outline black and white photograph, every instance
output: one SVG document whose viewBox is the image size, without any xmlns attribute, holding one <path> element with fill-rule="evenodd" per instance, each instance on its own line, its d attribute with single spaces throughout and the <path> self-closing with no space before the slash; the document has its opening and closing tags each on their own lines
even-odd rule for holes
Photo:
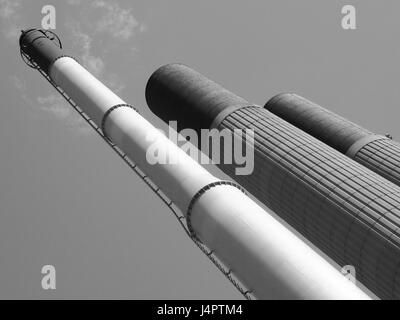
<svg viewBox="0 0 400 320">
<path fill-rule="evenodd" d="M 393 0 L 378 1 L 258 0 L 166 0 L 0 0 L 0 300 L 123 300 L 152 302 L 140 305 L 153 318 L 247 318 L 258 303 L 249 300 L 400 300 L 400 41 L 400 2 Z"/>
</svg>

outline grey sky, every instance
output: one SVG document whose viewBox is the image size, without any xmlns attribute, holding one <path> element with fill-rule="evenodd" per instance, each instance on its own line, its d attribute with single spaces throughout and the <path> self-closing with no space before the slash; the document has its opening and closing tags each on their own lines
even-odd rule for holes
<svg viewBox="0 0 400 320">
<path fill-rule="evenodd" d="M 126 1 L 74 0 L 42 1 L 0 0 L 1 49 L 0 106 L 0 298 L 171 298 L 230 299 L 241 298 L 234 288 L 186 237 L 167 209 L 110 149 L 68 107 L 37 72 L 29 69 L 19 57 L 18 38 L 20 28 L 40 26 L 42 5 L 53 4 L 57 11 L 57 30 L 67 53 L 76 56 L 85 66 L 158 127 L 165 127 L 146 107 L 144 89 L 148 78 L 157 67 L 170 62 L 183 62 L 254 103 L 263 104 L 274 94 L 287 91 L 295 92 L 378 133 L 390 133 L 399 141 L 398 110 L 400 68 L 397 63 L 400 49 L 397 39 L 400 22 L 397 16 L 400 5 L 397 1 L 351 1 L 357 10 L 357 30 L 345 31 L 341 28 L 341 8 L 347 1 L 294 0 L 242 1 Z M 46 264 L 55 265 L 57 272 L 57 290 L 48 292 L 41 289 L 41 267 Z"/>
</svg>

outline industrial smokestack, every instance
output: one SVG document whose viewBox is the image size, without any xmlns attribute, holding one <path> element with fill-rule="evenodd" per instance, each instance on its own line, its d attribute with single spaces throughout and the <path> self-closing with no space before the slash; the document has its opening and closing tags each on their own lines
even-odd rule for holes
<svg viewBox="0 0 400 320">
<path fill-rule="evenodd" d="M 254 172 L 249 175 L 235 175 L 235 166 L 231 164 L 219 164 L 220 168 L 242 185 L 266 205 L 340 265 L 354 265 L 357 272 L 357 279 L 381 298 L 390 299 L 400 299 L 400 209 L 400 188 L 278 117 L 261 107 L 245 102 L 186 66 L 174 64 L 161 67 L 149 79 L 146 91 L 146 99 L 151 110 L 166 122 L 179 119 L 181 128 L 191 125 L 195 129 L 208 128 L 227 129 L 254 129 L 255 155 Z M 211 95 L 213 99 L 198 100 L 197 94 L 200 90 L 204 96 Z M 162 96 L 164 101 L 157 101 L 156 96 Z M 207 119 L 197 124 L 196 118 Z M 197 87 L 196 83 L 207 83 Z"/>
<path fill-rule="evenodd" d="M 375 134 L 344 118 L 296 94 L 284 93 L 276 96 L 271 99 L 266 103 L 265 108 L 271 112 L 344 154 L 399 186 L 400 186 L 400 144 L 387 136 Z"/>
<path fill-rule="evenodd" d="M 31 29 L 21 35 L 20 43 L 23 56 L 30 65 L 45 70 L 51 82 L 62 89 L 102 130 L 104 135 L 114 143 L 156 183 L 179 208 L 183 212 L 192 233 L 213 251 L 216 256 L 222 261 L 257 298 L 292 299 L 368 299 L 369 297 L 344 277 L 319 255 L 243 193 L 241 187 L 233 182 L 223 181 L 213 176 L 162 134 L 137 112 L 105 86 L 72 58 L 64 55 L 42 30 Z M 151 147 L 169 158 L 179 157 L 179 163 L 151 164 L 146 152 Z"/>
</svg>

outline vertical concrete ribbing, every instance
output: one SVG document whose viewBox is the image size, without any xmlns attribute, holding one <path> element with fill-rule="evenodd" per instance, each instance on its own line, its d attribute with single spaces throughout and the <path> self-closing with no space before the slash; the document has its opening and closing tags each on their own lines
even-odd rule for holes
<svg viewBox="0 0 400 320">
<path fill-rule="evenodd" d="M 394 185 L 317 140 L 304 133 L 266 110 L 258 107 L 246 107 L 233 112 L 219 125 L 219 129 L 249 128 L 255 130 L 255 171 L 249 176 L 235 176 L 234 166 L 220 164 L 221 169 L 235 179 L 318 247 L 341 265 L 355 265 L 358 279 L 379 296 L 388 299 L 400 298 L 400 280 L 398 276 L 400 260 L 400 189 Z"/>
<path fill-rule="evenodd" d="M 285 93 L 277 95 L 268 101 L 265 107 L 269 111 L 330 146 L 347 155 L 371 170 L 400 186 L 400 144 L 384 136 L 378 136 L 364 128 L 298 95 Z"/>
</svg>

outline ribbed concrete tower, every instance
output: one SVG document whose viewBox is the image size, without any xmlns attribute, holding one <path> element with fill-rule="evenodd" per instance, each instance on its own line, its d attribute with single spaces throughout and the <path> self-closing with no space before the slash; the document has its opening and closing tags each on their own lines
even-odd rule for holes
<svg viewBox="0 0 400 320">
<path fill-rule="evenodd" d="M 254 172 L 250 175 L 235 176 L 235 165 L 218 165 L 222 170 L 241 184 L 261 201 L 332 258 L 340 265 L 352 265 L 356 267 L 357 279 L 383 299 L 400 299 L 400 188 L 368 169 L 261 107 L 249 103 L 184 65 L 173 64 L 161 67 L 149 79 L 146 90 L 146 99 L 151 110 L 165 121 L 178 120 L 178 128 L 192 127 L 197 130 L 204 128 L 253 129 L 255 133 L 255 163 Z"/>
<path fill-rule="evenodd" d="M 400 144 L 385 136 L 375 134 L 344 118 L 296 94 L 284 93 L 276 96 L 271 99 L 266 103 L 265 108 L 276 115 L 332 147 L 396 184 L 400 187 Z"/>
</svg>

